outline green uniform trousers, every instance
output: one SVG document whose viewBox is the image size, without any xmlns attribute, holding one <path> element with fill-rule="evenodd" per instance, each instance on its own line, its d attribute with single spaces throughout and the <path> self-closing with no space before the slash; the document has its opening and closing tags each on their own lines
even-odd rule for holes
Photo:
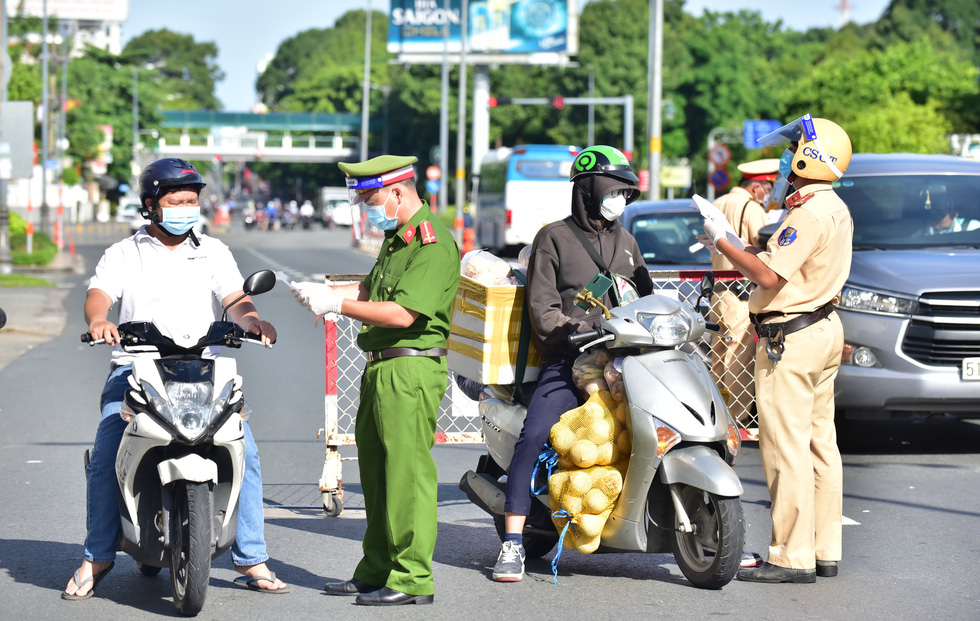
<svg viewBox="0 0 980 621">
<path fill-rule="evenodd" d="M 400 357 L 367 364 L 362 376 L 355 430 L 359 469 L 366 510 L 366 530 L 362 544 L 363 556 L 354 573 L 354 578 L 368 584 L 388 587 L 412 595 L 434 595 L 432 560 L 437 533 L 437 469 L 431 453 L 439 408 L 447 387 L 447 366 L 444 358 Z"/>
</svg>

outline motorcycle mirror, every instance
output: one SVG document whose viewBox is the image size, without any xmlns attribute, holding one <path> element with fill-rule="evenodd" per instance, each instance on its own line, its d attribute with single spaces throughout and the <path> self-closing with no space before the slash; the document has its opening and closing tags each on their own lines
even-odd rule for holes
<svg viewBox="0 0 980 621">
<path fill-rule="evenodd" d="M 697 309 L 701 309 L 701 302 L 706 299 L 709 299 L 713 291 L 715 283 L 715 277 L 712 271 L 707 271 L 702 277 L 700 284 L 700 288 L 698 298 L 695 305 Z"/>
<path fill-rule="evenodd" d="M 276 283 L 276 277 L 273 271 L 269 270 L 261 270 L 250 275 L 244 282 L 243 289 L 246 295 L 256 295 L 265 293 L 273 289 Z"/>
<path fill-rule="evenodd" d="M 261 270 L 250 275 L 245 281 L 243 285 L 243 294 L 223 308 L 222 322 L 227 320 L 228 309 L 235 305 L 245 297 L 251 295 L 258 295 L 269 291 L 275 286 L 276 280 L 275 274 L 270 270 Z"/>
</svg>

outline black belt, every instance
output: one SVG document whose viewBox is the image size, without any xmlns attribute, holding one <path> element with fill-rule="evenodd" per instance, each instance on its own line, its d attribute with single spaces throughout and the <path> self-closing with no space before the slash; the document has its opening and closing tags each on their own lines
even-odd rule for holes
<svg viewBox="0 0 980 621">
<path fill-rule="evenodd" d="M 829 302 L 815 311 L 800 315 L 786 322 L 762 324 L 763 320 L 784 314 L 779 312 L 770 312 L 759 314 L 750 313 L 750 322 L 755 325 L 756 333 L 760 339 L 767 338 L 766 352 L 769 359 L 773 362 L 774 368 L 778 364 L 784 349 L 784 340 L 785 336 L 810 326 L 828 317 L 835 309 L 834 304 Z"/>
<path fill-rule="evenodd" d="M 784 314 L 779 312 L 770 312 L 758 314 L 750 313 L 750 319 L 755 328 L 757 335 L 761 338 L 774 338 L 780 330 L 784 336 L 803 329 L 826 318 L 836 308 L 829 302 L 815 311 L 800 315 L 786 322 L 764 324 L 760 323 L 766 319 Z"/>
<path fill-rule="evenodd" d="M 430 357 L 434 358 L 446 356 L 449 351 L 445 348 L 431 348 L 423 350 L 405 347 L 395 347 L 378 350 L 365 352 L 368 362 L 372 362 L 400 357 L 410 356 L 421 357 Z"/>
</svg>

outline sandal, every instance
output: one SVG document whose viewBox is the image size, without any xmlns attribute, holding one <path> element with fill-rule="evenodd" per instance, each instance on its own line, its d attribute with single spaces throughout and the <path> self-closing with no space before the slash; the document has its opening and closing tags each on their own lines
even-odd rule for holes
<svg viewBox="0 0 980 621">
<path fill-rule="evenodd" d="M 67 601 L 76 601 L 85 600 L 91 598 L 96 588 L 101 581 L 114 567 L 114 560 L 108 567 L 84 580 L 79 580 L 79 569 L 73 575 L 73 580 L 76 586 L 76 590 L 89 583 L 93 583 L 89 590 L 83 595 L 70 594 L 66 591 L 62 591 L 61 598 Z"/>
</svg>

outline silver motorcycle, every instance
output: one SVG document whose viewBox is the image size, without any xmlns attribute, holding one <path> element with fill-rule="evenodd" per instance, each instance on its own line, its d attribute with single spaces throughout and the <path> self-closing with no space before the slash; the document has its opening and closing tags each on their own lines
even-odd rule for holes
<svg viewBox="0 0 980 621">
<path fill-rule="evenodd" d="M 586 291 L 579 298 L 605 311 L 599 330 L 573 335 L 570 339 L 582 351 L 603 346 L 616 356 L 623 356 L 622 368 L 627 414 L 626 426 L 633 444 L 621 494 L 602 532 L 598 552 L 672 552 L 683 574 L 697 587 L 717 590 L 732 581 L 741 563 L 745 527 L 740 497 L 744 490 L 732 466 L 740 447 L 740 432 L 696 347 L 707 329 L 719 331 L 689 304 L 657 293 L 609 311 Z M 480 458 L 476 470 L 466 472 L 458 485 L 472 502 L 491 515 L 502 540 L 504 533 L 505 477 L 526 413 L 525 405 L 511 401 L 512 387 L 487 386 L 479 406 L 488 453 Z M 534 558 L 546 555 L 559 540 L 548 504 L 548 489 L 537 495 L 522 536 L 527 555 Z M 709 295 L 715 281 L 710 273 L 702 280 L 697 306 Z"/>
</svg>

